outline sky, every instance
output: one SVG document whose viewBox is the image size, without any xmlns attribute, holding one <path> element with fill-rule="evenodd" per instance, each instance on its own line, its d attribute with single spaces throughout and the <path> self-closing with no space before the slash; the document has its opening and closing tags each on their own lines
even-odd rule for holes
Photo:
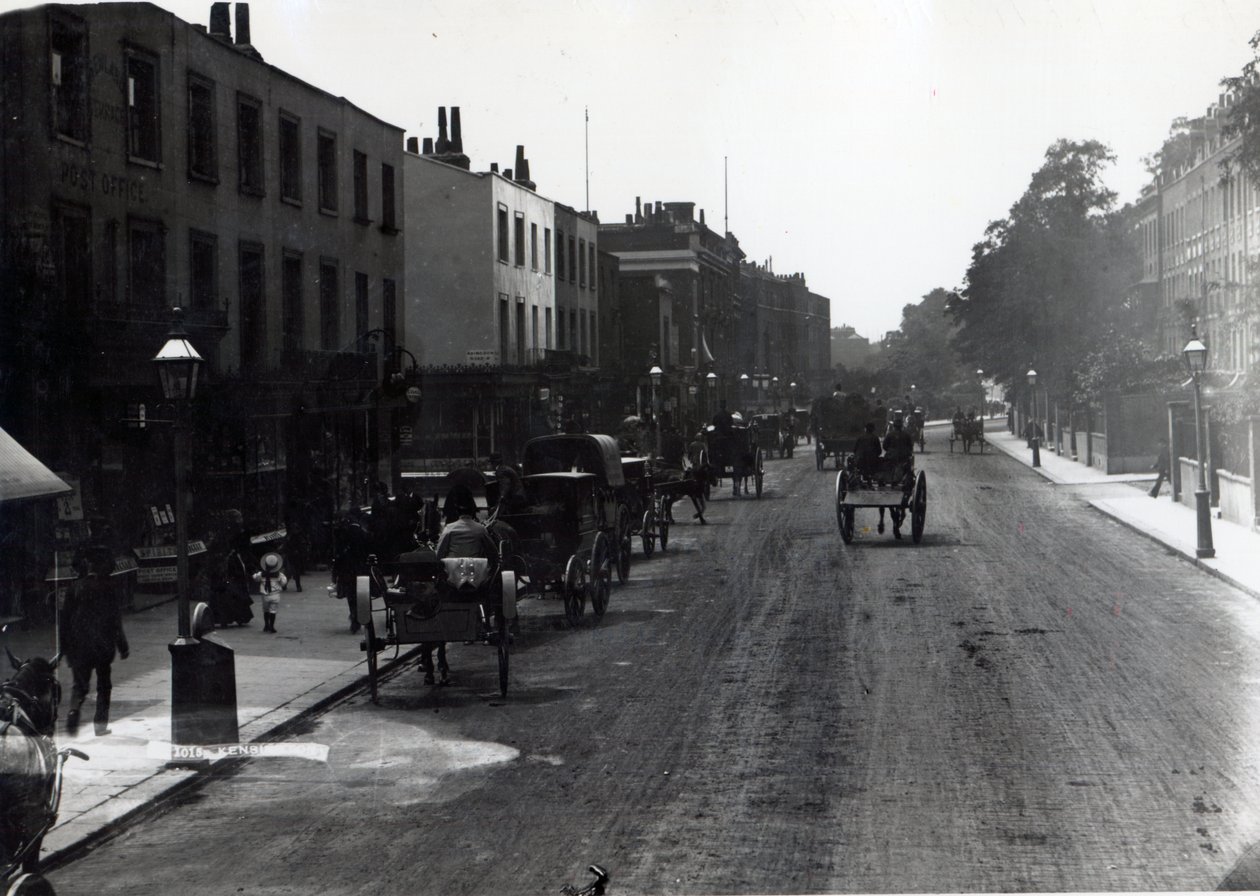
<svg viewBox="0 0 1260 896">
<path fill-rule="evenodd" d="M 577 208 L 595 209 L 604 222 L 620 222 L 641 201 L 695 201 L 710 228 L 734 232 L 749 260 L 771 265 L 776 274 L 803 273 L 811 290 L 831 299 L 833 326 L 847 323 L 872 340 L 899 325 L 902 309 L 936 287 L 962 287 L 972 248 L 989 222 L 1006 216 L 1055 139 L 1098 139 L 1118 156 L 1106 179 L 1121 203 L 1135 200 L 1148 177 L 1142 159 L 1158 149 L 1175 117 L 1201 115 L 1220 93 L 1219 82 L 1253 58 L 1247 41 L 1260 27 L 1260 5 L 1253 0 L 823 0 L 460 0 L 255 0 L 250 6 L 253 43 L 269 62 L 421 138 L 437 136 L 437 107 L 460 106 L 464 146 L 475 170 L 512 167 L 516 145 L 523 144 L 539 194 Z M 157 0 L 157 4 L 189 22 L 209 23 L 210 0 Z M 0 0 L 0 9 L 31 5 Z"/>
</svg>

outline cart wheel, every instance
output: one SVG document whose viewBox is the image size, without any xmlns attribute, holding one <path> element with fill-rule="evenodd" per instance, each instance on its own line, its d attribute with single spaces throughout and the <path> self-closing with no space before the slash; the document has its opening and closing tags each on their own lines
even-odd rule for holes
<svg viewBox="0 0 1260 896">
<path fill-rule="evenodd" d="M 55 892 L 51 884 L 41 875 L 37 873 L 24 873 L 12 880 L 5 892 L 5 896 L 55 896 Z"/>
<path fill-rule="evenodd" d="M 762 496 L 764 475 L 764 458 L 760 447 L 755 454 L 755 490 L 757 499 Z"/>
<path fill-rule="evenodd" d="M 574 625 L 578 624 L 584 612 L 586 593 L 586 588 L 583 561 L 575 554 L 568 560 L 563 588 L 563 594 L 565 614 L 569 622 Z"/>
<path fill-rule="evenodd" d="M 666 550 L 668 539 L 670 524 L 668 516 L 662 516 L 658 522 L 658 537 L 662 553 Z"/>
<path fill-rule="evenodd" d="M 378 703 L 378 668 L 377 643 L 374 623 L 369 613 L 367 620 L 362 622 L 365 639 L 370 696 L 371 702 Z"/>
<path fill-rule="evenodd" d="M 822 471 L 824 467 L 825 452 L 824 451 L 821 439 L 817 439 L 815 443 L 816 467 L 817 471 Z"/>
<path fill-rule="evenodd" d="M 632 528 L 630 523 L 629 512 L 625 505 L 618 506 L 616 527 L 617 553 L 614 559 L 618 583 L 623 586 L 629 578 L 630 570 L 630 560 L 632 549 Z"/>
<path fill-rule="evenodd" d="M 597 617 L 602 617 L 608 606 L 610 592 L 613 562 L 607 533 L 599 533 L 591 551 L 589 579 L 587 583 L 592 609 Z"/>
<path fill-rule="evenodd" d="M 849 485 L 849 475 L 847 471 L 842 471 L 837 475 L 836 488 L 836 514 L 838 526 L 844 543 L 848 544 L 852 542 L 854 531 L 854 508 L 845 502 Z"/>
<path fill-rule="evenodd" d="M 912 541 L 917 544 L 921 542 L 924 529 L 927 505 L 927 489 L 925 471 L 920 471 L 917 478 L 910 508 L 912 519 Z"/>
<path fill-rule="evenodd" d="M 655 549 L 656 525 L 656 520 L 654 508 L 650 505 L 644 512 L 641 528 L 641 540 L 642 550 L 645 557 L 650 557 L 653 553 Z"/>
</svg>

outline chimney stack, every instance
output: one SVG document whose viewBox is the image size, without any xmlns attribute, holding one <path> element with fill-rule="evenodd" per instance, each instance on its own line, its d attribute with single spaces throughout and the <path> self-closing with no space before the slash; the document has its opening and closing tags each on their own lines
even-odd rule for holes
<svg viewBox="0 0 1260 896">
<path fill-rule="evenodd" d="M 515 172 L 515 182 L 532 190 L 535 189 L 535 184 L 530 178 L 529 164 L 524 152 L 524 145 L 517 145 L 516 149 Z"/>
<path fill-rule="evenodd" d="M 433 137 L 425 137 L 423 140 L 423 147 L 422 154 L 427 156 L 435 154 L 434 153 Z"/>
<path fill-rule="evenodd" d="M 630 225 L 635 224 L 634 215 L 630 213 L 626 213 L 625 218 L 625 223 Z"/>
<path fill-rule="evenodd" d="M 451 124 L 450 151 L 453 153 L 462 153 L 462 131 L 459 107 L 451 107 Z"/>
<path fill-rule="evenodd" d="M 705 226 L 705 213 L 704 209 L 700 209 L 699 216 L 699 222 L 701 226 Z"/>
<path fill-rule="evenodd" d="M 499 164 L 496 162 L 492 162 L 490 165 L 490 169 L 491 173 L 499 173 Z"/>
<path fill-rule="evenodd" d="M 252 45 L 251 38 L 249 4 L 245 2 L 237 2 L 235 5 L 236 21 L 236 43 L 239 45 Z"/>
<path fill-rule="evenodd" d="M 419 154 L 419 137 L 407 137 L 406 146 L 407 151 L 415 154 Z"/>
<path fill-rule="evenodd" d="M 642 214 L 641 197 L 636 196 L 636 202 L 633 223 L 642 223 L 643 218 Z"/>
<path fill-rule="evenodd" d="M 514 180 L 513 175 L 513 169 L 504 169 L 503 176 L 509 180 Z"/>
<path fill-rule="evenodd" d="M 212 36 L 224 38 L 231 41 L 230 11 L 228 2 L 214 2 L 211 6 L 209 32 Z"/>
<path fill-rule="evenodd" d="M 447 122 L 446 107 L 439 107 L 438 112 L 438 124 L 439 132 L 435 148 L 436 153 L 440 155 L 446 153 L 450 150 L 450 145 L 447 134 Z"/>
</svg>

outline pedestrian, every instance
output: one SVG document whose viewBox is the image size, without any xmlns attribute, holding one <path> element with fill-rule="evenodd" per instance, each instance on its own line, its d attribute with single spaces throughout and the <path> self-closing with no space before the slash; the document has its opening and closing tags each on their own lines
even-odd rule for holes
<svg viewBox="0 0 1260 896">
<path fill-rule="evenodd" d="M 126 660 L 129 655 L 129 646 L 124 632 L 118 596 L 109 579 L 113 566 L 109 550 L 94 547 L 79 558 L 77 565 L 80 576 L 70 591 L 61 612 L 61 645 L 72 671 L 73 683 L 71 699 L 66 721 L 69 736 L 77 735 L 81 709 L 90 687 L 92 674 L 96 674 L 96 703 L 93 720 L 96 737 L 110 733 L 109 718 L 112 684 L 111 667 L 116 654 Z"/>
<path fill-rule="evenodd" d="M 268 552 L 260 559 L 260 569 L 251 576 L 262 599 L 264 622 L 263 633 L 276 633 L 275 623 L 280 601 L 280 594 L 288 583 L 283 570 L 286 561 L 277 552 Z"/>
<path fill-rule="evenodd" d="M 1151 468 L 1157 475 L 1155 482 L 1149 492 L 1150 498 L 1157 498 L 1162 484 L 1170 475 L 1170 462 L 1168 442 L 1166 438 L 1160 438 L 1159 443 L 1159 449 L 1157 457 Z"/>
<path fill-rule="evenodd" d="M 336 597 L 345 600 L 347 607 L 351 634 L 358 633 L 361 626 L 356 610 L 356 577 L 366 574 L 371 538 L 361 519 L 362 513 L 358 508 L 354 508 L 339 520 L 334 530 L 335 549 L 332 570 Z"/>
</svg>

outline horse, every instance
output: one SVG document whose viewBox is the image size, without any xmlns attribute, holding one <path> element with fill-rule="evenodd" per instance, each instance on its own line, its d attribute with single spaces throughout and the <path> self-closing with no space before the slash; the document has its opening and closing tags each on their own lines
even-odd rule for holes
<svg viewBox="0 0 1260 896">
<path fill-rule="evenodd" d="M 17 674 L 0 686 L 0 869 L 8 867 L 0 877 L 4 877 L 19 867 L 29 875 L 37 872 L 43 837 L 55 822 L 60 793 L 61 765 L 67 755 L 88 758 L 77 750 L 68 749 L 58 754 L 53 737 L 61 691 L 55 670 L 61 655 L 57 654 L 50 660 L 38 657 L 20 661 L 6 646 L 6 653 Z"/>
</svg>

